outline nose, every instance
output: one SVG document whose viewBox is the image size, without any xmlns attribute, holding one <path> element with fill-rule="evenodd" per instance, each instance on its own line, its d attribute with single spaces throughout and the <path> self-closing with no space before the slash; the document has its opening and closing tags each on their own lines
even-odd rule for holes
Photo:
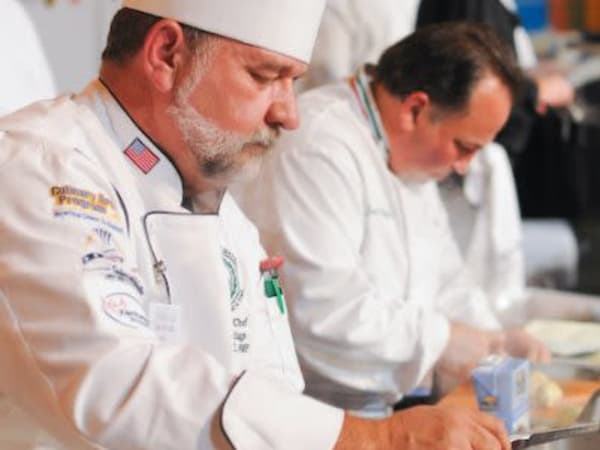
<svg viewBox="0 0 600 450">
<path fill-rule="evenodd" d="M 267 112 L 266 118 L 266 122 L 270 125 L 281 127 L 285 129 L 296 129 L 299 125 L 299 119 L 296 100 L 291 78 L 290 80 L 283 80 L 281 85 L 274 93 L 273 100 Z"/>
<path fill-rule="evenodd" d="M 453 166 L 453 170 L 458 174 L 461 175 L 465 175 L 468 171 L 470 163 L 475 154 L 475 153 L 469 154 L 471 155 L 461 157 L 456 161 L 455 162 Z"/>
</svg>

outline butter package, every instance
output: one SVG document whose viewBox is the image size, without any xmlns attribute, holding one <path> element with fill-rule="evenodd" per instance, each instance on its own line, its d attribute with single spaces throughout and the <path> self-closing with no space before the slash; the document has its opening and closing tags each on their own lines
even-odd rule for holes
<svg viewBox="0 0 600 450">
<path fill-rule="evenodd" d="M 485 359 L 472 373 L 472 379 L 478 403 L 479 409 L 495 416 L 502 420 L 509 434 L 527 431 L 530 425 L 529 416 L 529 378 L 530 370 L 528 360 L 495 355 Z"/>
</svg>

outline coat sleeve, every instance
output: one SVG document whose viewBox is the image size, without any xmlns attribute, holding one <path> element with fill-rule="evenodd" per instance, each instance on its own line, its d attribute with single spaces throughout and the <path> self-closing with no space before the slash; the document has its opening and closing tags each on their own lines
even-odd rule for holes
<svg viewBox="0 0 600 450">
<path fill-rule="evenodd" d="M 118 198 L 97 167 L 77 152 L 29 137 L 0 135 L 0 184 L 3 194 L 3 210 L 0 222 L 0 289 L 4 292 L 0 304 L 1 362 L 0 380 L 4 389 L 69 448 L 117 448 L 159 450 L 177 449 L 244 448 L 268 449 L 285 448 L 332 448 L 341 427 L 343 412 L 310 399 L 258 371 L 243 375 L 227 371 L 203 349 L 189 345 L 169 345 L 158 342 L 149 328 L 144 309 L 144 285 L 136 282 L 135 251 Z M 307 416 L 294 421 L 296 412 Z M 273 413 L 256 413 L 264 409 Z"/>
<path fill-rule="evenodd" d="M 362 260 L 361 249 L 365 228 L 363 181 L 358 164 L 348 147 L 353 139 L 340 139 L 327 133 L 316 133 L 310 137 L 287 135 L 281 140 L 259 183 L 246 192 L 245 209 L 260 228 L 264 246 L 272 253 L 283 253 L 286 257 L 283 280 L 300 357 L 330 378 L 359 389 L 381 389 L 380 381 L 394 379 L 404 393 L 416 385 L 437 359 L 445 346 L 448 335 L 448 321 L 440 314 L 422 307 L 416 302 L 406 302 L 381 291 L 368 273 Z"/>
<path fill-rule="evenodd" d="M 440 231 L 435 241 L 441 246 L 439 254 L 444 256 L 440 261 L 440 287 L 439 294 L 436 298 L 436 303 L 438 310 L 451 320 L 481 329 L 493 330 L 501 327 L 492 306 L 492 301 L 475 280 L 472 273 L 462 257 L 449 224 L 447 214 L 436 189 L 434 199 L 438 206 L 439 214 Z"/>
<path fill-rule="evenodd" d="M 497 315 L 505 325 L 517 323 L 520 318 L 519 314 L 514 314 L 523 308 L 526 300 L 522 226 L 515 184 L 511 166 L 504 148 L 495 142 L 486 146 L 476 157 L 476 170 L 471 170 L 465 179 L 465 192 L 469 192 L 475 183 L 479 183 L 483 188 L 481 192 L 482 198 L 477 203 L 474 199 L 469 200 L 477 206 L 474 228 L 466 256 L 466 263 L 471 268 L 475 279 L 484 289 L 489 301 Z"/>
</svg>

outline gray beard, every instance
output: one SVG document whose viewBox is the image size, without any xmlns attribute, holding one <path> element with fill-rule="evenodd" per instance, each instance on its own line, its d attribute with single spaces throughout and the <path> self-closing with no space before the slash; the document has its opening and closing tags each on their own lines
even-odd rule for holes
<svg viewBox="0 0 600 450">
<path fill-rule="evenodd" d="M 249 171 L 256 174 L 262 156 L 272 145 L 279 133 L 279 129 L 265 127 L 250 135 L 245 135 L 223 129 L 197 111 L 189 102 L 190 93 L 194 88 L 195 84 L 194 76 L 190 76 L 177 90 L 174 104 L 168 109 L 183 137 L 184 141 L 192 153 L 197 164 L 198 169 L 202 175 L 221 184 L 228 181 L 239 172 Z M 238 157 L 244 150 L 248 150 L 248 156 L 240 162 Z M 255 152 L 251 147 L 262 149 Z"/>
<path fill-rule="evenodd" d="M 218 189 L 226 188 L 234 178 L 249 178 L 255 175 L 259 171 L 262 157 L 272 145 L 279 133 L 279 128 L 265 126 L 249 136 L 231 131 L 225 130 L 196 110 L 190 102 L 191 95 L 201 81 L 208 66 L 212 52 L 211 48 L 203 48 L 195 57 L 190 75 L 176 88 L 174 102 L 167 111 L 171 115 L 185 142 L 194 157 L 199 173 Z"/>
</svg>

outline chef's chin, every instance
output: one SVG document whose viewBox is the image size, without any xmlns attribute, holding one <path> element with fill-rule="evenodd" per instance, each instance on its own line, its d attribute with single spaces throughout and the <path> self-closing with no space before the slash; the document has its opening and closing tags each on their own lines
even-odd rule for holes
<svg viewBox="0 0 600 450">
<path fill-rule="evenodd" d="M 437 179 L 431 174 L 413 172 L 411 173 L 404 173 L 397 175 L 401 180 L 409 184 L 423 184 Z"/>
</svg>

